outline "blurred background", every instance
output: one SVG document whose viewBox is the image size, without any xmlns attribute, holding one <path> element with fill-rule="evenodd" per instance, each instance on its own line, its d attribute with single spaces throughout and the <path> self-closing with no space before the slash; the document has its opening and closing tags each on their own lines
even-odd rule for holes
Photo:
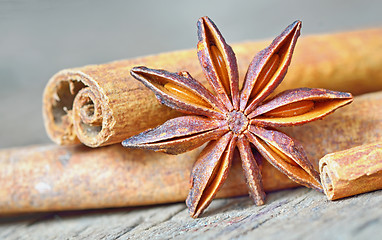
<svg viewBox="0 0 382 240">
<path fill-rule="evenodd" d="M 303 21 L 302 36 L 315 33 L 344 31 L 365 28 L 382 27 L 382 1 L 378 0 L 371 1 L 341 0 L 304 1 L 300 0 L 287 1 L 279 0 L 257 1 L 202 1 L 198 0 L 190 1 L 131 1 L 113 0 L 107 1 L 85 0 L 50 1 L 46 0 L 0 0 L 0 148 L 51 142 L 45 132 L 42 119 L 41 102 L 44 86 L 52 75 L 62 69 L 100 63 L 182 49 L 196 48 L 197 39 L 196 32 L 196 22 L 199 17 L 207 15 L 217 24 L 228 43 L 272 38 L 294 20 L 299 19 Z"/>
</svg>

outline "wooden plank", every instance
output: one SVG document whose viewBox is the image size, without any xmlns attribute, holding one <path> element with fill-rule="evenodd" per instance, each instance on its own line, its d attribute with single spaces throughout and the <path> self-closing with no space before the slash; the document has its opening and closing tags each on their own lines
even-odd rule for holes
<svg viewBox="0 0 382 240">
<path fill-rule="evenodd" d="M 1 218 L 0 223 L 0 239 L 115 239 L 166 239 L 170 238 L 183 239 L 223 239 L 242 238 L 254 239 L 258 237 L 262 239 L 370 239 L 382 234 L 382 209 L 379 205 L 382 201 L 382 190 L 334 202 L 328 201 L 324 195 L 315 191 L 304 188 L 292 189 L 269 194 L 266 205 L 260 207 L 253 205 L 249 197 L 244 197 L 214 200 L 211 205 L 202 217 L 197 219 L 190 218 L 184 203 L 180 203 L 158 206 L 69 212 L 47 213 L 25 217 Z"/>
</svg>

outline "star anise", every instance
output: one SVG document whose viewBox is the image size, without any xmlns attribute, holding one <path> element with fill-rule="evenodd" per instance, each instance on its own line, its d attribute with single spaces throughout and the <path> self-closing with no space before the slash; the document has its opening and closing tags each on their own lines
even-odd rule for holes
<svg viewBox="0 0 382 240">
<path fill-rule="evenodd" d="M 281 82 L 287 71 L 297 39 L 300 33 L 301 21 L 296 21 L 289 26 L 266 48 L 256 55 L 250 65 L 241 92 L 239 88 L 239 78 L 236 58 L 232 48 L 228 45 L 215 25 L 207 16 L 198 20 L 198 57 L 205 74 L 215 94 L 210 91 L 190 76 L 188 72 L 174 73 L 142 67 L 136 67 L 131 70 L 131 75 L 151 89 L 162 104 L 191 115 L 183 116 L 169 120 L 162 125 L 127 139 L 122 143 L 125 147 L 148 149 L 174 154 L 178 154 L 198 147 L 210 141 L 200 154 L 192 169 L 190 190 L 186 203 L 192 217 L 198 217 L 209 204 L 226 179 L 232 161 L 234 150 L 238 148 L 251 197 L 257 205 L 264 204 L 265 195 L 262 185 L 260 166 L 263 158 L 290 178 L 298 183 L 318 190 L 322 189 L 318 173 L 309 161 L 300 143 L 274 128 L 279 127 L 299 125 L 321 118 L 353 100 L 351 94 L 320 89 L 301 88 L 283 92 L 268 100 L 265 100 Z"/>
</svg>

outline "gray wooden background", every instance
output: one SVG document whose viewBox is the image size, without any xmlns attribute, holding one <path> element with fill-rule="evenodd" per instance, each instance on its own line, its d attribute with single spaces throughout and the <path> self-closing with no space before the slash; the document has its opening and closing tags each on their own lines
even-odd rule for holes
<svg viewBox="0 0 382 240">
<path fill-rule="evenodd" d="M 44 130 L 41 113 L 41 99 L 44 86 L 50 77 L 61 69 L 99 63 L 181 49 L 196 47 L 196 20 L 206 14 L 214 20 L 229 43 L 274 37 L 286 26 L 297 18 L 303 21 L 302 34 L 339 31 L 382 26 L 382 1 L 329 0 L 319 1 L 278 0 L 260 1 L 167 1 L 123 1 L 77 0 L 59 1 L 37 0 L 0 0 L 0 149 L 5 148 L 50 142 Z M 253 206 L 247 197 L 216 200 L 202 218 L 195 220 L 189 218 L 184 203 L 147 207 L 106 210 L 35 214 L 21 217 L 0 218 L 0 239 L 113 239 L 142 238 L 163 239 L 172 238 L 199 239 L 236 238 L 251 239 L 258 237 L 269 239 L 279 238 L 288 239 L 350 239 L 379 238 L 382 232 L 382 193 L 376 192 L 330 203 L 322 194 L 302 188 L 270 194 L 266 205 L 261 207 Z"/>
</svg>

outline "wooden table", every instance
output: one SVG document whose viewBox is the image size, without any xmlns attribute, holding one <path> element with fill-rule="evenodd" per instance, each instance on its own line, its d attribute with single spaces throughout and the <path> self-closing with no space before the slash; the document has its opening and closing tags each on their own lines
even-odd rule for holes
<svg viewBox="0 0 382 240">
<path fill-rule="evenodd" d="M 334 202 L 329 202 L 323 194 L 304 188 L 292 189 L 269 194 L 265 205 L 260 207 L 254 206 L 248 197 L 243 197 L 214 200 L 211 205 L 201 218 L 195 219 L 190 218 L 184 203 L 179 203 L 156 206 L 129 208 L 33 214 L 28 216 L 23 216 L 0 218 L 0 239 L 161 239 L 167 239 L 171 238 L 184 239 L 309 239 L 378 239 L 382 231 L 382 210 L 381 206 L 382 198 L 382 190 Z"/>
</svg>

